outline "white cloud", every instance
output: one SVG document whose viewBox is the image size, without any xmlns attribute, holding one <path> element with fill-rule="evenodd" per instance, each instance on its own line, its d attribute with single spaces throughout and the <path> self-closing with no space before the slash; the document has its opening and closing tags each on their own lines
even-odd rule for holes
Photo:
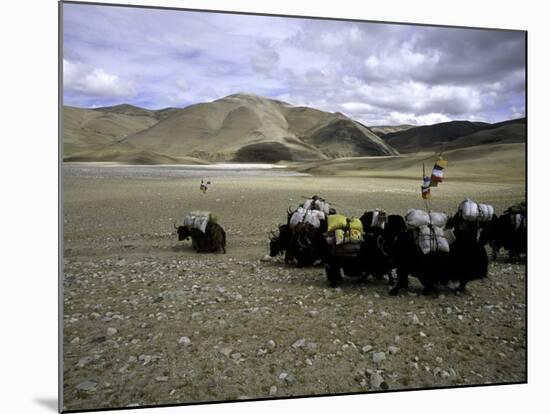
<svg viewBox="0 0 550 414">
<path fill-rule="evenodd" d="M 136 95 L 136 90 L 130 82 L 124 82 L 116 75 L 108 73 L 100 68 L 94 68 L 64 59 L 63 62 L 63 87 L 67 90 L 105 98 L 129 98 Z"/>
<path fill-rule="evenodd" d="M 429 125 L 439 123 L 452 121 L 449 117 L 444 114 L 440 113 L 431 113 L 423 115 L 417 115 L 413 113 L 390 112 L 389 117 L 391 123 L 396 124 L 426 125 Z"/>
</svg>

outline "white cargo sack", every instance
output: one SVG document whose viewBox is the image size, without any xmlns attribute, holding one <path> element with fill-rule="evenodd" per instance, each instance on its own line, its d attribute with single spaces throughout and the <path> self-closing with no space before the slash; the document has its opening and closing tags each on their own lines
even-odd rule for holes
<svg viewBox="0 0 550 414">
<path fill-rule="evenodd" d="M 387 217 L 385 211 L 378 208 L 372 211 L 373 215 L 371 220 L 370 227 L 384 229 Z"/>
<path fill-rule="evenodd" d="M 305 214 L 304 218 L 304 222 L 307 223 L 311 224 L 314 228 L 319 228 L 320 226 L 320 219 L 318 214 L 315 214 L 315 211 L 309 210 Z"/>
<path fill-rule="evenodd" d="M 526 227 L 526 222 L 525 218 L 522 214 L 518 213 L 516 214 L 512 214 L 510 215 L 512 226 L 514 231 L 521 229 L 525 229 Z"/>
<path fill-rule="evenodd" d="M 469 199 L 465 199 L 459 206 L 459 210 L 461 211 L 462 215 L 463 218 L 468 221 L 477 221 L 479 213 L 477 203 Z"/>
<path fill-rule="evenodd" d="M 436 251 L 449 253 L 450 249 L 449 246 L 449 242 L 445 236 L 444 230 L 440 227 L 433 226 L 431 230 L 430 227 L 426 225 L 421 225 L 416 231 L 416 241 L 418 246 L 420 250 L 423 254 L 427 254 L 431 252 L 436 252 Z"/>
<path fill-rule="evenodd" d="M 405 217 L 405 220 L 408 228 L 412 228 L 415 229 L 421 226 L 426 226 L 430 224 L 430 217 L 427 212 L 423 210 L 413 209 L 409 209 Z"/>
<path fill-rule="evenodd" d="M 434 226 L 440 227 L 444 227 L 447 223 L 448 217 L 445 213 L 437 212 L 431 212 L 429 213 L 431 224 Z"/>
<path fill-rule="evenodd" d="M 459 211 L 461 211 L 463 218 L 468 221 L 472 221 L 487 222 L 491 220 L 493 216 L 494 212 L 493 206 L 485 204 L 480 203 L 476 203 L 470 199 L 466 199 L 461 203 L 459 207 Z"/>
<path fill-rule="evenodd" d="M 315 200 L 313 207 L 320 211 L 321 211 L 326 215 L 330 214 L 330 205 L 327 203 L 323 201 L 319 200 Z"/>
<path fill-rule="evenodd" d="M 312 204 L 313 200 L 311 199 L 306 200 L 303 204 L 303 208 L 307 210 L 311 209 Z"/>
<path fill-rule="evenodd" d="M 184 225 L 190 228 L 198 229 L 203 233 L 205 233 L 207 225 L 211 217 L 211 213 L 209 212 L 194 211 L 185 216 L 183 221 Z"/>
<path fill-rule="evenodd" d="M 289 223 L 291 227 L 294 226 L 299 223 L 302 223 L 306 214 L 306 209 L 302 207 L 299 207 L 292 215 Z"/>
<path fill-rule="evenodd" d="M 493 216 L 494 212 L 494 210 L 493 206 L 479 203 L 478 206 L 478 221 L 485 222 L 486 222 L 490 221 Z"/>
</svg>

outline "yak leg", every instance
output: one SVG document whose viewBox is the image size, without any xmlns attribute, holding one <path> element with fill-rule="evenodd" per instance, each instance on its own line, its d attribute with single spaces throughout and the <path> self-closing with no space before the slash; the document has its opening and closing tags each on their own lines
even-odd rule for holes
<svg viewBox="0 0 550 414">
<path fill-rule="evenodd" d="M 432 291 L 434 287 L 433 279 L 434 278 L 422 276 L 424 277 L 420 277 L 421 284 L 423 285 L 423 289 L 422 294 L 425 295 L 429 295 Z"/>
<path fill-rule="evenodd" d="M 468 282 L 464 280 L 461 280 L 459 286 L 456 288 L 455 293 L 460 293 L 465 291 L 466 290 L 466 286 Z"/>
<path fill-rule="evenodd" d="M 325 267 L 327 278 L 329 282 L 330 287 L 336 287 L 342 280 L 341 271 L 340 267 L 337 263 L 336 264 L 334 259 L 329 259 L 326 264 Z"/>
<path fill-rule="evenodd" d="M 408 276 L 409 272 L 403 268 L 398 268 L 397 271 L 397 281 L 390 290 L 388 294 L 396 296 L 401 288 L 408 289 Z"/>
<path fill-rule="evenodd" d="M 394 286 L 394 285 L 396 281 L 393 275 L 393 271 L 391 268 L 388 273 L 388 282 L 390 286 Z"/>
<path fill-rule="evenodd" d="M 493 261 L 496 261 L 498 252 L 500 249 L 500 248 L 496 243 L 492 243 L 491 245 L 492 251 L 492 257 Z"/>
</svg>

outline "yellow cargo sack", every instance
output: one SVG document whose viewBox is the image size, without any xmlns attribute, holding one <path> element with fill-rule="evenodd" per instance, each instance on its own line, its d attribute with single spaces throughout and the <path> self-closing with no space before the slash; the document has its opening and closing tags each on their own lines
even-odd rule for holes
<svg viewBox="0 0 550 414">
<path fill-rule="evenodd" d="M 361 221 L 357 218 L 351 218 L 350 221 L 350 229 L 359 231 L 361 234 L 363 231 L 363 226 Z"/>
<path fill-rule="evenodd" d="M 344 242 L 345 235 L 344 230 L 340 229 L 336 229 L 334 232 L 335 240 L 335 244 L 338 245 L 342 245 Z"/>
<path fill-rule="evenodd" d="M 345 229 L 347 224 L 347 218 L 343 215 L 336 214 L 334 215 L 329 215 L 327 220 L 328 227 L 327 231 L 332 232 L 330 231 L 334 231 L 338 229 Z"/>
<path fill-rule="evenodd" d="M 362 232 L 356 229 L 352 229 L 348 232 L 342 229 L 337 229 L 334 231 L 335 243 L 337 245 L 347 244 L 349 243 L 354 244 L 363 242 Z"/>
<path fill-rule="evenodd" d="M 360 243 L 363 241 L 362 232 L 356 229 L 352 229 L 350 230 L 349 241 L 351 243 Z"/>
</svg>

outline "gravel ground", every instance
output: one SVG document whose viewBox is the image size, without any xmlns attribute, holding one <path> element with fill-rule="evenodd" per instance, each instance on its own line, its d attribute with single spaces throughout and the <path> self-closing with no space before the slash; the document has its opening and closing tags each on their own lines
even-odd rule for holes
<svg viewBox="0 0 550 414">
<path fill-rule="evenodd" d="M 390 298 L 385 280 L 346 280 L 340 289 L 328 289 L 323 267 L 297 269 L 283 265 L 282 258 L 268 259 L 267 232 L 285 219 L 286 208 L 301 201 L 301 196 L 319 192 L 346 214 L 360 215 L 365 209 L 379 207 L 403 215 L 408 207 L 423 207 L 417 180 L 318 177 L 216 177 L 207 195 L 199 193 L 197 178 L 145 176 L 66 176 L 64 182 L 64 367 L 64 410 L 72 410 L 290 396 L 517 382 L 526 382 L 525 301 L 525 264 L 506 264 L 504 253 L 490 267 L 489 279 L 470 283 L 466 292 L 458 296 L 445 287 L 424 298 L 419 282 L 412 278 L 409 291 Z M 525 197 L 522 184 L 491 184 L 448 181 L 434 190 L 433 210 L 452 211 L 465 196 L 495 205 L 498 212 Z M 212 210 L 228 234 L 227 254 L 196 254 L 188 242 L 178 242 L 171 223 L 192 209 Z"/>
</svg>

